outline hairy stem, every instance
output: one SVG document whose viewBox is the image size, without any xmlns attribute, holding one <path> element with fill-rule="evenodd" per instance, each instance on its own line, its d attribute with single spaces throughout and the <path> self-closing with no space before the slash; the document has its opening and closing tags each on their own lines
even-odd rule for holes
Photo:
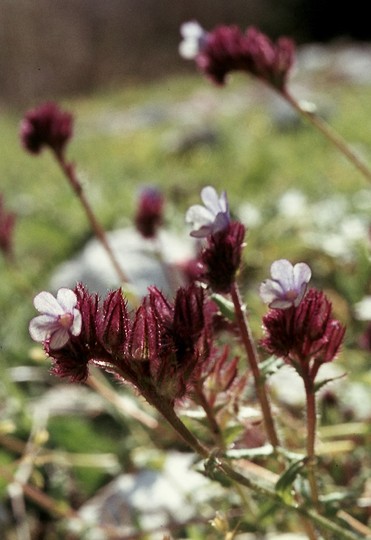
<svg viewBox="0 0 371 540">
<path fill-rule="evenodd" d="M 54 154 L 63 172 L 84 209 L 90 225 L 95 235 L 101 243 L 111 262 L 121 283 L 124 283 L 128 281 L 126 276 L 113 251 L 108 241 L 106 233 L 96 216 L 83 190 L 82 186 L 77 177 L 73 164 L 67 162 L 62 154 L 55 152 Z"/>
<path fill-rule="evenodd" d="M 319 511 L 320 509 L 317 481 L 315 476 L 316 464 L 315 444 L 316 432 L 316 407 L 315 394 L 312 381 L 307 378 L 304 378 L 304 382 L 306 394 L 307 424 L 307 446 L 306 450 L 307 456 L 307 470 L 312 500 L 315 508 Z"/>
<path fill-rule="evenodd" d="M 237 285 L 234 281 L 230 291 L 235 310 L 235 315 L 240 331 L 241 336 L 247 355 L 248 362 L 252 372 L 257 396 L 260 403 L 267 435 L 271 445 L 275 448 L 279 446 L 279 442 L 271 410 L 270 402 L 268 398 L 266 386 L 260 374 L 258 355 L 251 333 L 246 316 L 243 310 L 240 296 Z"/>
</svg>

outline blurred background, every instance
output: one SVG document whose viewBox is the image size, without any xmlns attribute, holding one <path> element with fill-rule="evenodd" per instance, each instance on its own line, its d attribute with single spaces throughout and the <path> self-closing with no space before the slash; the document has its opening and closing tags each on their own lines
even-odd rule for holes
<svg viewBox="0 0 371 540">
<path fill-rule="evenodd" d="M 256 25 L 273 38 L 281 34 L 291 35 L 298 43 L 343 41 L 368 41 L 371 36 L 371 30 L 366 13 L 367 3 L 357 0 L 341 3 L 332 0 L 197 0 L 0 0 L 0 103 L 16 106 L 31 105 L 41 100 L 85 94 L 101 88 L 150 80 L 188 71 L 195 71 L 193 66 L 179 58 L 177 51 L 180 23 L 196 18 L 206 29 L 222 23 L 237 23 L 243 27 L 251 24 Z"/>
</svg>

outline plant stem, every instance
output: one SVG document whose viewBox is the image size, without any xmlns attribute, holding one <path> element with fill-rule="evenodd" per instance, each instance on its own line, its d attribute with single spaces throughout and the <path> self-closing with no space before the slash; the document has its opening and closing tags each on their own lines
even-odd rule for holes
<svg viewBox="0 0 371 540">
<path fill-rule="evenodd" d="M 359 540 L 363 537 L 345 529 L 336 523 L 321 515 L 312 509 L 308 509 L 303 505 L 294 504 L 287 503 L 279 497 L 272 486 L 249 477 L 243 475 L 232 468 L 229 464 L 214 455 L 214 466 L 220 472 L 229 480 L 240 485 L 248 488 L 256 493 L 269 498 L 308 519 L 324 530 L 335 533 L 338 540 Z M 213 458 L 213 454 L 199 442 L 197 438 L 191 433 L 176 414 L 173 408 L 170 407 L 161 400 L 152 396 L 150 401 L 159 411 L 186 443 L 199 455 L 203 458 L 209 460 Z"/>
<path fill-rule="evenodd" d="M 371 182 L 371 169 L 360 157 L 356 152 L 354 152 L 347 142 L 324 120 L 313 111 L 305 108 L 285 89 L 280 92 L 280 94 L 296 111 L 319 131 L 324 135 L 326 139 L 332 143 L 362 174 L 367 180 Z"/>
<path fill-rule="evenodd" d="M 316 462 L 315 446 L 316 430 L 316 408 L 315 393 L 312 381 L 305 377 L 304 381 L 306 396 L 307 422 L 307 469 L 312 501 L 317 511 L 320 511 L 319 497 L 317 483 L 315 476 Z"/>
<path fill-rule="evenodd" d="M 82 186 L 77 177 L 74 166 L 72 163 L 67 162 L 62 154 L 55 152 L 54 154 L 59 165 L 84 209 L 90 225 L 93 231 L 105 250 L 112 264 L 121 283 L 124 283 L 128 281 L 126 276 L 113 251 L 108 241 L 106 233 L 104 229 L 98 220 L 83 190 Z"/>
<path fill-rule="evenodd" d="M 267 394 L 265 383 L 260 374 L 258 355 L 251 333 L 246 316 L 243 310 L 240 296 L 236 282 L 234 282 L 230 291 L 235 310 L 236 319 L 239 327 L 242 340 L 247 354 L 247 358 L 253 375 L 256 393 L 260 403 L 266 430 L 269 441 L 274 448 L 279 447 L 279 442 L 274 423 L 269 400 Z"/>
</svg>

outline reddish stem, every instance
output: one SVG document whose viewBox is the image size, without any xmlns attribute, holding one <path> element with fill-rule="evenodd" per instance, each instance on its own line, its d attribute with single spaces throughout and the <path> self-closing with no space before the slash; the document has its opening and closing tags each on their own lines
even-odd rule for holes
<svg viewBox="0 0 371 540">
<path fill-rule="evenodd" d="M 84 209 L 91 227 L 93 231 L 105 250 L 114 268 L 121 283 L 124 283 L 128 281 L 126 276 L 119 263 L 108 241 L 106 233 L 96 216 L 86 197 L 82 187 L 77 177 L 73 164 L 66 161 L 63 154 L 55 152 L 54 154 L 61 168 L 69 182 L 72 188 Z"/>
<path fill-rule="evenodd" d="M 275 447 L 279 446 L 279 442 L 275 427 L 265 384 L 260 374 L 258 354 L 252 337 L 247 318 L 243 310 L 237 285 L 234 281 L 230 291 L 235 310 L 236 319 L 239 327 L 242 340 L 247 354 L 247 358 L 253 375 L 256 393 L 260 403 L 267 435 L 272 446 Z"/>
</svg>

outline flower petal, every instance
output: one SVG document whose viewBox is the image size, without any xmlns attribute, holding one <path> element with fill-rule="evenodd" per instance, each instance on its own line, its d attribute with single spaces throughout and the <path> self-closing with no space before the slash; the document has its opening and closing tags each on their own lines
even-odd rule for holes
<svg viewBox="0 0 371 540">
<path fill-rule="evenodd" d="M 60 305 L 63 309 L 64 313 L 72 313 L 73 309 L 74 309 L 77 303 L 77 299 L 76 295 L 71 289 L 65 288 L 60 288 L 57 293 L 57 300 Z"/>
<path fill-rule="evenodd" d="M 211 224 L 214 219 L 214 215 L 207 209 L 201 205 L 193 205 L 187 210 L 185 219 L 187 223 L 193 224 L 196 228 L 207 224 Z"/>
<path fill-rule="evenodd" d="M 222 231 L 226 229 L 228 227 L 229 223 L 229 218 L 225 213 L 221 212 L 219 212 L 216 217 L 213 224 L 212 225 L 212 231 L 213 233 Z"/>
<path fill-rule="evenodd" d="M 272 279 L 277 281 L 281 284 L 283 291 L 287 291 L 293 288 L 294 285 L 293 280 L 293 266 L 288 260 L 284 259 L 279 259 L 281 260 L 274 261 L 271 266 L 270 270 Z"/>
<path fill-rule="evenodd" d="M 73 312 L 73 323 L 70 329 L 71 334 L 75 336 L 77 336 L 81 333 L 82 323 L 82 317 L 81 313 L 78 309 L 74 309 Z"/>
<path fill-rule="evenodd" d="M 269 305 L 280 296 L 282 295 L 282 288 L 278 282 L 270 279 L 266 279 L 260 286 L 259 292 L 263 302 Z"/>
<path fill-rule="evenodd" d="M 293 275 L 295 288 L 299 287 L 303 284 L 307 284 L 310 281 L 311 277 L 311 270 L 309 266 L 305 263 L 301 262 L 303 263 L 298 263 L 294 266 L 293 271 Z"/>
<path fill-rule="evenodd" d="M 218 214 L 221 209 L 220 207 L 218 194 L 215 189 L 211 186 L 205 186 L 201 191 L 201 199 L 208 210 L 215 216 Z"/>
<path fill-rule="evenodd" d="M 41 342 L 48 338 L 51 334 L 53 332 L 59 328 L 58 322 L 56 318 L 52 315 L 45 314 L 36 317 L 31 320 L 29 324 L 29 332 L 31 337 L 34 341 Z"/>
<path fill-rule="evenodd" d="M 58 316 L 64 313 L 63 309 L 55 297 L 49 292 L 43 291 L 36 295 L 33 302 L 36 309 L 41 313 L 42 313 L 54 316 Z"/>
<path fill-rule="evenodd" d="M 61 327 L 59 329 L 52 334 L 50 341 L 50 348 L 53 349 L 59 349 L 63 347 L 68 341 L 70 339 L 70 335 L 68 331 Z"/>
</svg>

